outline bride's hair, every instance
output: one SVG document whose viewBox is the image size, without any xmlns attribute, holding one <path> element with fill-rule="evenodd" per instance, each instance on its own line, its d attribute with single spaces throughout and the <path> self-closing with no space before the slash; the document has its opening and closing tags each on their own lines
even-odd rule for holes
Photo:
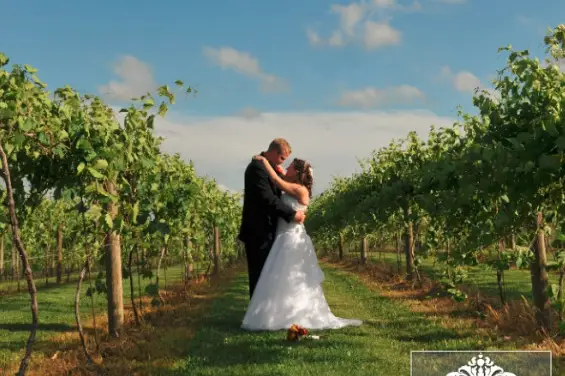
<svg viewBox="0 0 565 376">
<path fill-rule="evenodd" d="M 301 159 L 295 158 L 292 163 L 297 171 L 297 182 L 302 185 L 308 190 L 310 198 L 312 197 L 313 176 L 310 163 L 306 161 Z"/>
</svg>

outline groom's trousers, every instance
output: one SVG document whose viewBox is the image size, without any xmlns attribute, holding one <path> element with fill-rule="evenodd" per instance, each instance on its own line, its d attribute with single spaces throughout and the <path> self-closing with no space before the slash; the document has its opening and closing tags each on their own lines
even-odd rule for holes
<svg viewBox="0 0 565 376">
<path fill-rule="evenodd" d="M 245 249 L 247 261 L 248 268 L 249 282 L 249 286 L 250 298 L 252 297 L 263 267 L 268 256 L 269 251 L 272 245 L 269 241 L 259 242 L 251 240 L 245 243 Z"/>
</svg>

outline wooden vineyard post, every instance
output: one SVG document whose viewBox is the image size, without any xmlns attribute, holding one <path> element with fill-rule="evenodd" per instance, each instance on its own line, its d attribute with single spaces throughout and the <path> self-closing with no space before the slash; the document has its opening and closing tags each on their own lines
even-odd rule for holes
<svg viewBox="0 0 565 376">
<path fill-rule="evenodd" d="M 543 226 L 543 217 L 542 213 L 538 213 L 536 218 L 537 236 L 531 247 L 535 260 L 531 264 L 531 276 L 533 297 L 536 308 L 536 319 L 539 325 L 544 328 L 549 328 L 550 324 L 550 301 L 548 291 L 549 281 L 547 269 L 547 258 L 545 244 L 545 234 Z"/>
<path fill-rule="evenodd" d="M 397 233 L 395 233 L 396 245 L 397 262 L 397 266 L 398 274 L 401 274 L 402 272 L 402 268 L 401 251 L 401 247 L 402 241 L 401 237 L 401 233 L 400 231 Z"/>
<path fill-rule="evenodd" d="M 505 293 L 504 284 L 504 270 L 498 266 L 497 271 L 497 283 L 499 290 L 499 294 L 501 301 L 502 306 L 506 305 Z M 502 253 L 505 247 L 504 241 L 503 239 L 499 239 L 498 246 L 498 260 L 501 261 L 502 259 Z"/>
<path fill-rule="evenodd" d="M 1 235 L 0 236 L 0 281 L 4 279 L 4 234 L 3 234 Z"/>
<path fill-rule="evenodd" d="M 47 287 L 49 280 L 49 246 L 47 246 L 45 251 L 44 258 L 44 270 L 45 284 Z"/>
<path fill-rule="evenodd" d="M 214 275 L 218 275 L 221 269 L 220 247 L 221 246 L 220 241 L 220 231 L 219 229 L 216 225 L 214 228 L 214 240 L 215 238 L 214 245 Z"/>
<path fill-rule="evenodd" d="M 185 281 L 189 281 L 192 277 L 194 269 L 194 267 L 191 250 L 192 244 L 190 240 L 188 235 L 185 235 L 184 240 L 184 245 L 185 249 L 183 253 L 185 265 Z"/>
<path fill-rule="evenodd" d="M 56 277 L 56 281 L 57 285 L 62 283 L 63 273 L 63 225 L 59 224 L 57 231 L 57 264 Z"/>
<path fill-rule="evenodd" d="M 365 265 L 367 261 L 368 245 L 367 238 L 365 237 L 364 236 L 361 242 L 361 264 Z"/>
<path fill-rule="evenodd" d="M 123 327 L 124 321 L 123 286 L 122 273 L 121 242 L 120 235 L 114 228 L 108 228 L 106 231 L 105 245 L 106 281 L 108 291 L 107 300 L 108 322 L 108 329 L 110 336 L 117 338 L 120 336 Z M 113 202 L 106 203 L 106 209 L 112 219 L 115 219 L 118 214 L 118 205 Z M 107 192 L 114 195 L 118 193 L 114 182 L 108 180 L 106 188 Z"/>
<path fill-rule="evenodd" d="M 407 219 L 405 231 L 404 236 L 404 242 L 406 262 L 406 267 L 407 279 L 411 282 L 414 278 L 414 272 L 415 268 L 414 259 L 414 240 L 413 223 L 410 219 L 411 213 L 411 208 L 407 207 L 405 210 L 405 218 Z"/>
<path fill-rule="evenodd" d="M 339 239 L 339 260 L 342 261 L 344 256 L 344 238 L 343 234 L 340 234 Z"/>
</svg>

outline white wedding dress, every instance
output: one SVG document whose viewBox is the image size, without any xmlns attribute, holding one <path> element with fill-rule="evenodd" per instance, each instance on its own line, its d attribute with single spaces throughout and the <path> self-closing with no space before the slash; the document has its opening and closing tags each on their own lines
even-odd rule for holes
<svg viewBox="0 0 565 376">
<path fill-rule="evenodd" d="M 249 331 L 263 330 L 272 331 L 288 329 L 293 323 L 311 330 L 324 329 L 336 329 L 348 326 L 357 326 L 363 322 L 359 320 L 338 318 L 332 314 L 324 295 L 321 285 L 324 279 L 324 275 L 319 265 L 313 244 L 303 225 L 295 222 L 288 223 L 279 218 L 276 237 L 262 271 L 246 313 L 243 320 L 242 328 Z M 302 205 L 292 196 L 284 194 L 280 199 L 295 210 L 305 210 L 306 206 Z"/>
</svg>

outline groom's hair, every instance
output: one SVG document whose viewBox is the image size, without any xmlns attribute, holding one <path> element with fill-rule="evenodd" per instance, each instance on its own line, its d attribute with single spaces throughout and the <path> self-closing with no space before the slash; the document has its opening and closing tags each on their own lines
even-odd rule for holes
<svg viewBox="0 0 565 376">
<path fill-rule="evenodd" d="M 292 150 L 290 145 L 286 139 L 282 138 L 276 138 L 271 142 L 269 146 L 268 151 L 276 151 L 279 153 L 283 153 L 285 150 L 288 154 L 292 154 Z"/>
</svg>

